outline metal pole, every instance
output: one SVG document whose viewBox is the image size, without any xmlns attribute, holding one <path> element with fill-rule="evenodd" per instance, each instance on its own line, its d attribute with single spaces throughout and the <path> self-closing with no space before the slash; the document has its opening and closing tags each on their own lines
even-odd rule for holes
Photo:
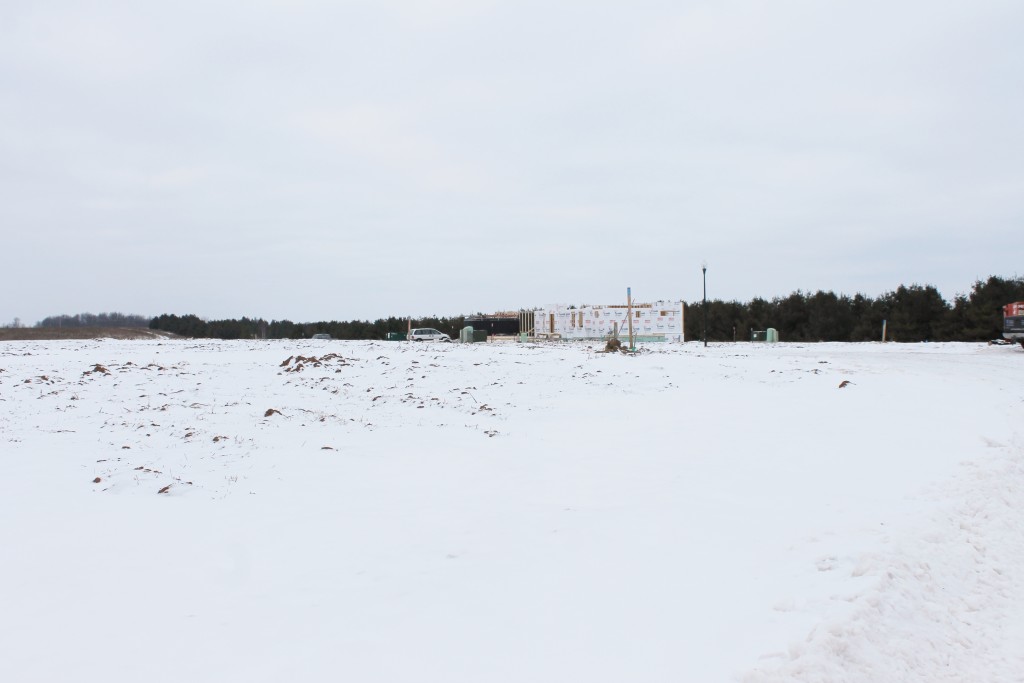
<svg viewBox="0 0 1024 683">
<path fill-rule="evenodd" d="M 704 346 L 707 347 L 707 311 L 706 288 L 706 274 L 707 266 L 706 262 L 702 262 L 703 286 L 703 336 Z"/>
</svg>

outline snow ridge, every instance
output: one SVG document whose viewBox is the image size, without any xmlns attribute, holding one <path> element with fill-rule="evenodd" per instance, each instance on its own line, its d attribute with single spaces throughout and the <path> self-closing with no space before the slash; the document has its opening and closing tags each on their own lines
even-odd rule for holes
<svg viewBox="0 0 1024 683">
<path fill-rule="evenodd" d="M 794 643 L 786 654 L 767 657 L 786 659 L 782 664 L 764 664 L 742 678 L 743 683 L 879 683 L 914 680 L 929 681 L 1024 681 L 1024 524 L 1024 447 L 1000 447 L 1001 453 L 989 459 L 964 462 L 962 474 L 946 484 L 944 493 L 945 500 L 914 533 L 904 532 L 890 552 L 861 556 L 851 575 L 877 578 L 870 590 L 847 597 L 857 607 L 851 617 L 814 627 L 804 642 Z"/>
</svg>

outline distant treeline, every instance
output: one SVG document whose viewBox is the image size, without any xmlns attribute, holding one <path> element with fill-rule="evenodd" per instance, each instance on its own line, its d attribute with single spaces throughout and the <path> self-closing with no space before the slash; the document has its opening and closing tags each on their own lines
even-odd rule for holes
<svg viewBox="0 0 1024 683">
<path fill-rule="evenodd" d="M 105 327 L 136 328 L 147 328 L 152 320 L 146 316 L 125 314 L 114 312 L 97 314 L 85 313 L 74 315 L 61 315 L 48 317 L 37 323 L 35 327 L 50 328 Z"/>
<path fill-rule="evenodd" d="M 315 334 L 326 333 L 337 339 L 357 340 L 362 339 L 384 339 L 389 332 L 406 333 L 409 326 L 408 319 L 393 317 L 379 319 L 375 321 L 324 321 L 309 323 L 296 323 L 288 320 L 274 321 L 252 318 L 205 321 L 195 315 L 180 316 L 164 314 L 149 321 L 150 328 L 189 337 L 228 339 L 293 339 L 308 338 Z M 460 330 L 464 325 L 464 316 L 439 318 L 433 317 L 412 320 L 412 327 L 431 327 L 446 333 L 457 339 Z"/>
<path fill-rule="evenodd" d="M 887 338 L 894 341 L 978 341 L 1001 337 L 1003 305 L 1024 299 L 1024 277 L 1004 278 L 994 276 L 975 282 L 970 293 L 947 303 L 933 285 L 902 286 L 875 299 L 859 294 L 850 296 L 820 291 L 813 293 L 798 292 L 770 300 L 756 298 L 748 302 L 709 300 L 707 307 L 707 333 L 710 341 L 750 340 L 751 332 L 775 328 L 783 341 L 868 341 L 881 339 L 883 321 L 887 321 Z M 248 318 L 206 321 L 195 315 L 164 314 L 152 319 L 119 313 L 83 314 L 48 317 L 36 327 L 143 327 L 170 332 L 184 337 L 231 339 L 300 339 L 324 332 L 337 339 L 384 339 L 388 333 L 408 331 L 408 319 L 391 317 L 368 321 L 325 321 L 306 323 Z M 433 327 L 456 338 L 465 323 L 464 316 L 413 319 L 412 327 Z M 701 340 L 704 318 L 701 300 L 686 304 L 685 331 L 687 340 Z"/>
<path fill-rule="evenodd" d="M 888 340 L 907 342 L 930 341 L 977 341 L 999 338 L 1002 331 L 1002 307 L 1007 303 L 1024 300 L 1024 278 L 1007 279 L 993 276 L 984 281 L 977 281 L 969 294 L 956 297 L 950 305 L 933 286 L 902 286 L 875 299 L 858 294 L 852 297 L 821 291 L 811 294 L 797 291 L 787 297 L 768 300 L 756 298 L 747 303 L 707 301 L 707 336 L 710 341 L 750 340 L 751 332 L 775 328 L 783 341 L 859 341 L 880 340 L 885 320 Z M 703 318 L 702 301 L 687 304 L 685 323 L 686 339 L 693 340 L 702 339 Z"/>
</svg>

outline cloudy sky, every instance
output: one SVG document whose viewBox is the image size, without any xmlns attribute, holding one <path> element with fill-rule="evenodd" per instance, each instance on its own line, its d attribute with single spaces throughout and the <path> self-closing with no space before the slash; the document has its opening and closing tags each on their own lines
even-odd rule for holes
<svg viewBox="0 0 1024 683">
<path fill-rule="evenodd" d="M 102 1 L 14 0 L 0 4 L 0 224 L 3 236 L 0 323 L 82 312 L 193 313 L 209 318 L 251 316 L 302 321 L 490 311 L 551 303 L 614 303 L 631 287 L 638 300 L 701 298 L 701 261 L 708 262 L 708 296 L 729 299 L 783 296 L 797 289 L 878 295 L 903 283 L 935 284 L 948 300 L 988 275 L 1024 276 L 1024 4 L 1017 0 L 776 0 L 655 1 L 409 0 Z"/>
</svg>

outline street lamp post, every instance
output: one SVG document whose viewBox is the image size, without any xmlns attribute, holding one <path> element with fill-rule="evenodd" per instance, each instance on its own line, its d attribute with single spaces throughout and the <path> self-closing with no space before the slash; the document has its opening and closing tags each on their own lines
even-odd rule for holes
<svg viewBox="0 0 1024 683">
<path fill-rule="evenodd" d="M 703 338 L 705 349 L 707 346 L 707 310 L 706 287 L 706 277 L 707 265 L 706 261 L 702 261 L 703 287 Z"/>
</svg>

